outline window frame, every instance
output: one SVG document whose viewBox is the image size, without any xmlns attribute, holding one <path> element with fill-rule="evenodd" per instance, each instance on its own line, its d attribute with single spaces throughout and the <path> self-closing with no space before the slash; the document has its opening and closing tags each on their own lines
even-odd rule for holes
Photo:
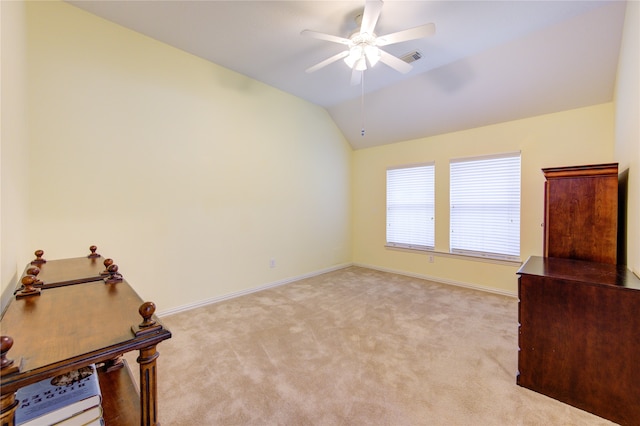
<svg viewBox="0 0 640 426">
<path fill-rule="evenodd" d="M 522 185 L 522 156 L 520 151 L 499 154 L 449 159 L 449 236 L 449 252 L 452 254 L 511 261 L 520 261 L 521 251 L 521 207 Z M 492 182 L 487 180 L 488 176 L 498 177 L 497 170 L 490 170 L 490 165 L 481 163 L 497 160 L 515 160 L 517 157 L 517 180 L 514 172 L 506 179 L 496 180 Z M 460 220 L 460 210 L 487 212 L 487 203 L 472 203 L 478 201 L 492 200 L 492 208 L 485 214 L 478 218 Z M 464 173 L 465 177 L 461 179 L 456 164 L 479 169 L 474 173 Z M 460 191 L 460 185 L 475 190 L 482 186 L 482 191 L 475 193 Z M 489 231 L 497 232 L 498 239 L 494 241 L 485 237 Z M 465 229 L 470 230 L 462 241 L 458 237 Z M 499 166 L 506 169 L 516 167 L 512 164 L 508 165 L 503 164 Z M 500 228 L 500 220 L 511 222 Z M 461 193 L 465 199 L 458 198 Z M 517 206 L 513 199 L 517 197 Z M 517 187 L 517 194 L 513 191 Z"/>
<path fill-rule="evenodd" d="M 385 210 L 385 220 L 386 224 L 385 235 L 385 246 L 393 248 L 399 248 L 430 251 L 435 250 L 435 205 L 436 201 L 435 194 L 435 161 L 389 167 L 386 170 L 386 187 Z M 420 241 L 409 239 L 401 242 L 397 237 L 391 238 L 396 241 L 390 241 L 390 229 L 392 225 L 390 222 L 390 210 L 395 210 L 394 206 L 390 205 L 390 198 L 394 197 L 390 193 L 390 173 L 400 170 L 420 169 L 424 167 L 429 175 L 425 184 L 431 186 L 423 189 L 426 193 L 425 195 L 432 198 L 424 200 L 424 207 L 427 211 L 425 213 L 427 218 L 424 229 L 426 240 Z M 398 232 L 400 235 L 403 231 Z"/>
</svg>

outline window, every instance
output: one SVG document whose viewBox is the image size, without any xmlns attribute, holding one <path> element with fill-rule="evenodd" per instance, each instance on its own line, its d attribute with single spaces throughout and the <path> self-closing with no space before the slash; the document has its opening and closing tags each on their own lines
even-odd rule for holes
<svg viewBox="0 0 640 426">
<path fill-rule="evenodd" d="M 518 261 L 520 253 L 520 182 L 521 170 L 520 153 L 469 159 L 450 160 L 450 251 L 456 253 Z"/>
<path fill-rule="evenodd" d="M 424 165 L 387 169 L 387 223 L 386 240 L 388 246 L 424 249 L 434 249 L 434 171 L 435 167 L 433 163 Z"/>
</svg>

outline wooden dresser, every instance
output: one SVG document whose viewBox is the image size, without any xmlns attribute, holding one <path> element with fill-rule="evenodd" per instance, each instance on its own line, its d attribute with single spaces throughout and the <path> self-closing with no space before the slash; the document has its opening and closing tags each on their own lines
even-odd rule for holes
<svg viewBox="0 0 640 426">
<path fill-rule="evenodd" d="M 617 264 L 618 179 L 618 163 L 605 164 L 548 168 L 542 169 L 545 179 L 544 256 L 588 260 L 596 262 Z"/>
<path fill-rule="evenodd" d="M 96 254 L 92 245 L 92 253 L 86 257 L 40 262 L 42 254 L 37 252 L 33 264 L 27 266 L 21 280 L 22 288 L 16 290 L 16 298 L 10 302 L 2 317 L 2 350 L 0 424 L 13 426 L 16 407 L 15 391 L 21 387 L 95 363 L 99 367 L 99 377 L 103 397 L 102 406 L 106 425 L 158 425 L 156 369 L 157 344 L 171 337 L 170 333 L 154 315 L 155 307 L 152 302 L 144 302 L 111 263 Z M 133 350 L 139 351 L 140 388 L 138 392 L 120 355 Z"/>
<path fill-rule="evenodd" d="M 519 271 L 519 347 L 517 384 L 623 425 L 640 425 L 640 363 L 638 359 L 640 352 L 640 280 L 623 266 L 570 259 L 546 257 L 530 257 Z"/>
</svg>

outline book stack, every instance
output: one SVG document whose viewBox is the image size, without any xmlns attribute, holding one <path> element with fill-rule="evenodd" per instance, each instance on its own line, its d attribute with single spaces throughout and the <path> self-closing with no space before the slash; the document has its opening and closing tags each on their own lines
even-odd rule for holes
<svg viewBox="0 0 640 426">
<path fill-rule="evenodd" d="M 104 425 L 101 402 L 102 398 L 95 364 L 55 377 L 46 379 L 19 389 L 16 393 L 16 398 L 19 402 L 15 417 L 15 426 L 71 426 Z"/>
</svg>

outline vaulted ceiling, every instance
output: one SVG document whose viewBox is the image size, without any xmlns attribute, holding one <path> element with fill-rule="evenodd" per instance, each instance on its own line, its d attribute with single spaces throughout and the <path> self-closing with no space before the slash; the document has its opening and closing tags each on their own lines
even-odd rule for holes
<svg viewBox="0 0 640 426">
<path fill-rule="evenodd" d="M 312 73 L 305 73 L 306 69 L 345 49 L 344 45 L 302 36 L 300 31 L 308 29 L 347 38 L 357 27 L 355 17 L 363 12 L 364 1 L 135 1 L 95 0 L 68 2 L 94 14 L 326 108 L 353 148 L 358 149 L 460 130 L 612 101 L 626 2 L 610 0 L 526 1 L 411 1 L 385 0 L 375 31 L 379 36 L 429 23 L 435 23 L 436 35 L 383 47 L 387 52 L 400 57 L 415 50 L 421 54 L 410 72 L 403 74 L 381 63 L 365 71 L 362 84 L 351 85 L 351 71 L 341 59 Z"/>
</svg>

